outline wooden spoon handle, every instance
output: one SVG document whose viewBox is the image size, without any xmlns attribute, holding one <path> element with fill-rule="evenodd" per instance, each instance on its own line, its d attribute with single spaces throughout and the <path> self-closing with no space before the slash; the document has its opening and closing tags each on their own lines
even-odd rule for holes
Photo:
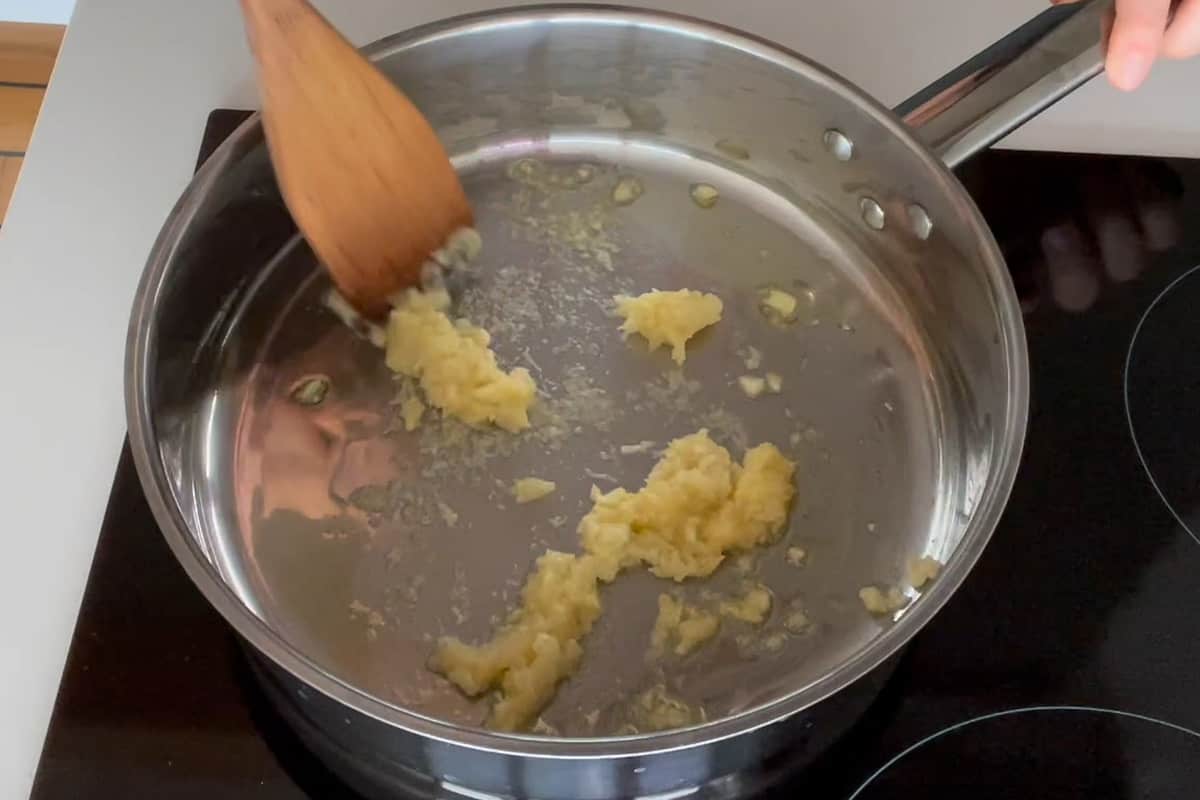
<svg viewBox="0 0 1200 800">
<path fill-rule="evenodd" d="M 267 64 L 267 60 L 290 58 L 303 59 L 307 48 L 298 45 L 310 44 L 315 41 L 326 47 L 334 40 L 340 41 L 346 48 L 354 48 L 307 0 L 240 0 L 249 42 L 261 68 Z"/>
<path fill-rule="evenodd" d="M 299 227 L 343 294 L 360 310 L 375 316 L 386 309 L 386 297 L 401 288 L 418 283 L 421 263 L 457 229 L 473 224 L 472 212 L 447 153 L 427 120 L 396 86 L 304 0 L 241 0 L 250 45 L 258 63 L 265 134 L 284 199 Z"/>
</svg>

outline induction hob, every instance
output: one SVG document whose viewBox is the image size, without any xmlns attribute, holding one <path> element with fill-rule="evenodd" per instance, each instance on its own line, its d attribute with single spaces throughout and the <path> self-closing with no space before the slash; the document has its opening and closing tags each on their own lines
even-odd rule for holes
<svg viewBox="0 0 1200 800">
<path fill-rule="evenodd" d="M 960 171 L 1000 241 L 1025 307 L 1032 373 L 1031 415 L 1025 453 L 1011 501 L 996 533 L 968 580 L 904 653 L 886 689 L 859 724 L 821 759 L 769 795 L 829 800 L 923 797 L 1140 799 L 1171 800 L 1200 797 L 1200 352 L 1200 162 L 990 150 Z M 307 753 L 260 695 L 233 633 L 187 579 L 154 524 L 127 450 L 122 455 L 32 795 L 35 800 L 70 798 L 212 798 L 281 800 L 357 798 Z M 247 114 L 220 109 L 208 119 L 201 161 Z"/>
</svg>

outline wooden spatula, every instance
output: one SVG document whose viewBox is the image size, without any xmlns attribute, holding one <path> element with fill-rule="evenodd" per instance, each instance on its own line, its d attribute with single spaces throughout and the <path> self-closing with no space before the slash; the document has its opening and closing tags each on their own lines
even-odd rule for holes
<svg viewBox="0 0 1200 800">
<path fill-rule="evenodd" d="M 286 204 L 313 250 L 329 269 L 340 292 L 365 315 L 377 316 L 387 309 L 387 296 L 419 281 L 421 264 L 457 230 L 473 225 L 472 211 L 446 152 L 431 127 L 416 107 L 305 0 L 241 0 L 250 45 L 257 62 L 266 139 Z"/>
</svg>

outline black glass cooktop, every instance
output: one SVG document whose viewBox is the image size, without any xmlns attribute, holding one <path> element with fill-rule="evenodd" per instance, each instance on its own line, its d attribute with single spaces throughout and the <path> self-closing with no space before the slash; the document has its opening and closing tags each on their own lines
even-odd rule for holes
<svg viewBox="0 0 1200 800">
<path fill-rule="evenodd" d="M 959 592 L 907 650 L 882 696 L 846 739 L 771 796 L 832 800 L 921 797 L 1130 799 L 1181 800 L 1200 794 L 1200 436 L 1200 162 L 992 151 L 974 160 L 961 171 L 1004 248 L 1024 303 L 1032 366 L 1032 407 L 1024 462 L 1007 512 L 981 560 Z M 356 798 L 300 746 L 259 695 L 233 634 L 187 579 L 156 530 L 127 452 L 122 455 L 33 793 L 34 800 L 77 798 L 247 798 L 281 800 Z M 202 158 L 243 118 L 246 112 L 218 111 L 208 121 Z"/>
</svg>

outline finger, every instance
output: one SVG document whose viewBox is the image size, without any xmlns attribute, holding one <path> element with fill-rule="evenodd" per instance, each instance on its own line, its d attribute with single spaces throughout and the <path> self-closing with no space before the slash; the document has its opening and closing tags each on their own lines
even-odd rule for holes
<svg viewBox="0 0 1200 800">
<path fill-rule="evenodd" d="M 1104 270 L 1115 283 L 1127 282 L 1134 279 L 1144 271 L 1146 264 L 1146 248 L 1137 224 L 1130 216 L 1113 211 L 1099 213 L 1091 222 Z"/>
<path fill-rule="evenodd" d="M 1125 184 L 1129 187 L 1132 202 L 1144 239 L 1147 250 L 1152 253 L 1160 253 L 1176 245 L 1181 237 L 1181 217 L 1179 197 L 1162 184 L 1168 181 L 1155 182 L 1148 168 L 1138 168 L 1137 162 L 1130 162 L 1124 169 Z"/>
<path fill-rule="evenodd" d="M 1097 277 L 1098 267 L 1095 259 L 1089 252 L 1086 241 L 1077 226 L 1072 223 L 1065 223 L 1051 227 L 1043 232 L 1041 239 L 1042 250 L 1047 266 L 1052 295 L 1057 305 L 1067 311 L 1078 312 L 1088 310 L 1099 296 L 1100 284 Z"/>
<path fill-rule="evenodd" d="M 1174 59 L 1186 59 L 1200 54 L 1200 0 L 1185 0 L 1177 6 L 1174 17 L 1164 36 L 1162 43 L 1162 52 L 1164 56 Z"/>
<path fill-rule="evenodd" d="M 1147 259 L 1146 246 L 1133 207 L 1125 195 L 1129 190 L 1118 180 L 1119 175 L 1115 169 L 1088 173 L 1083 182 L 1087 219 L 1104 270 L 1114 282 L 1127 282 L 1137 277 L 1144 270 Z"/>
<path fill-rule="evenodd" d="M 1180 235 L 1180 220 L 1175 208 L 1166 203 L 1152 203 L 1144 206 L 1140 209 L 1139 220 L 1143 229 L 1148 249 L 1152 252 L 1158 253 L 1168 250 L 1178 242 Z"/>
<path fill-rule="evenodd" d="M 1106 59 L 1106 69 L 1110 82 L 1118 88 L 1127 91 L 1137 88 L 1147 77 L 1159 50 L 1166 28 L 1172 0 L 1116 0 L 1116 18 L 1109 41 Z"/>
</svg>

